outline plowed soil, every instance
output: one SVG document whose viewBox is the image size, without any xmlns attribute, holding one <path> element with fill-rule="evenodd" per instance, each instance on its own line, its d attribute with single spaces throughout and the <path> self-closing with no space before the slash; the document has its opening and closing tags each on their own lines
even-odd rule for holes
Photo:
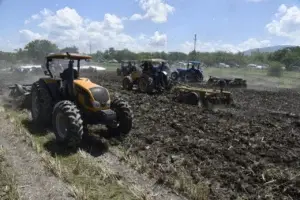
<svg viewBox="0 0 300 200">
<path fill-rule="evenodd" d="M 217 108 L 210 110 L 205 110 L 200 107 L 181 104 L 173 102 L 171 94 L 157 95 L 149 95 L 121 90 L 121 79 L 113 73 L 107 73 L 96 82 L 108 88 L 113 96 L 119 96 L 129 101 L 134 113 L 134 125 L 130 134 L 118 146 L 126 150 L 128 154 L 137 157 L 149 174 L 162 182 L 175 188 L 190 198 L 218 200 L 222 199 L 300 199 L 300 165 L 299 161 L 300 153 L 300 120 L 298 116 L 300 109 L 300 92 L 296 90 L 259 91 L 246 89 L 231 89 L 236 106 Z"/>
<path fill-rule="evenodd" d="M 119 89 L 121 84 L 115 75 L 109 75 L 101 83 L 112 90 L 114 94 L 122 97 L 130 102 L 135 116 L 134 127 L 131 133 L 121 144 L 130 154 L 135 155 L 142 161 L 151 174 L 167 184 L 175 184 L 179 177 L 190 178 L 191 182 L 186 184 L 196 185 L 196 191 L 207 193 L 206 197 L 201 196 L 201 198 L 216 199 L 300 199 L 299 159 L 300 155 L 300 118 L 289 113 L 299 114 L 300 108 L 300 90 L 259 91 L 244 89 L 231 89 L 236 103 L 235 108 L 226 108 L 214 109 L 210 111 L 204 110 L 200 107 L 185 105 L 172 102 L 171 95 L 148 95 L 125 91 Z"/>
</svg>

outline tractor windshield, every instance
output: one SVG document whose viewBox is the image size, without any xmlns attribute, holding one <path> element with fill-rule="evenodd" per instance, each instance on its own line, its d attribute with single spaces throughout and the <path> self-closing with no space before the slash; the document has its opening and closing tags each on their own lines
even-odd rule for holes
<svg viewBox="0 0 300 200">
<path fill-rule="evenodd" d="M 52 73 L 54 77 L 60 77 L 60 73 L 62 73 L 66 68 L 67 70 L 68 66 L 69 60 L 65 59 L 67 60 L 61 59 L 54 59 L 50 62 L 49 63 L 49 68 Z"/>
</svg>

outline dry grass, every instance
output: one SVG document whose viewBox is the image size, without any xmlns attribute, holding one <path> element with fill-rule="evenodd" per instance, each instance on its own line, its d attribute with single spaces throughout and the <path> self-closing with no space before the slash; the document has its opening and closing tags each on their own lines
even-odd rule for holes
<svg viewBox="0 0 300 200">
<path fill-rule="evenodd" d="M 210 192 L 209 186 L 204 183 L 195 183 L 193 182 L 191 177 L 185 173 L 181 172 L 178 169 L 178 172 L 167 177 L 162 177 L 162 180 L 158 180 L 158 182 L 162 181 L 163 182 L 175 191 L 177 191 L 182 194 L 193 200 L 207 200 Z M 120 147 L 118 148 L 111 148 L 114 154 L 118 155 L 118 157 L 122 158 L 122 161 L 128 164 L 140 173 L 146 174 L 151 178 L 153 178 L 151 170 L 147 169 L 145 165 L 137 156 L 131 155 L 127 153 L 129 151 L 126 151 Z"/>
<path fill-rule="evenodd" d="M 16 125 L 16 133 L 26 135 L 26 142 L 32 146 L 41 155 L 47 170 L 71 186 L 71 191 L 73 191 L 73 195 L 77 200 L 110 199 L 140 199 L 118 181 L 117 176 L 108 173 L 93 163 L 92 159 L 84 157 L 80 151 L 70 155 L 51 155 L 45 147 L 53 138 L 52 134 L 29 133 L 24 127 L 21 121 L 28 118 L 27 112 L 20 112 L 8 111 L 9 115 L 8 119 Z"/>
<path fill-rule="evenodd" d="M 17 189 L 16 182 L 14 178 L 14 173 L 4 157 L 4 151 L 1 147 L 0 150 L 0 199 L 3 200 L 17 200 L 19 199 L 19 195 Z"/>
</svg>

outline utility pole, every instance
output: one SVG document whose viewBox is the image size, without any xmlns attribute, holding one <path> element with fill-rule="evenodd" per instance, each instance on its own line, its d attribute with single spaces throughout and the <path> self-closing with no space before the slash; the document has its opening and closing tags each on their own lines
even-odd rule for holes
<svg viewBox="0 0 300 200">
<path fill-rule="evenodd" d="M 196 52 L 196 48 L 197 40 L 197 34 L 195 34 L 194 37 L 194 52 Z"/>
<path fill-rule="evenodd" d="M 89 40 L 89 44 L 90 56 L 91 54 L 91 50 L 92 46 L 91 48 L 91 42 Z"/>
<path fill-rule="evenodd" d="M 194 37 L 194 60 L 196 60 L 197 53 L 196 52 L 197 38 L 197 34 L 195 34 Z"/>
</svg>

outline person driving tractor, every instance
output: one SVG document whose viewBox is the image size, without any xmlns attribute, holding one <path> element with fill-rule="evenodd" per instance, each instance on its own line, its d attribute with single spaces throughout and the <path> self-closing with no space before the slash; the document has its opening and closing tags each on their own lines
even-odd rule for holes
<svg viewBox="0 0 300 200">
<path fill-rule="evenodd" d="M 74 74 L 74 79 L 77 79 L 79 76 L 79 74 L 77 70 L 72 67 L 74 62 L 73 60 L 70 60 L 68 66 L 68 68 L 63 71 L 60 75 L 62 79 L 63 85 L 63 93 L 65 96 L 69 96 L 67 95 L 70 94 L 70 88 L 68 86 L 69 78 L 70 80 L 69 72 L 70 74 L 72 69 Z"/>
</svg>

